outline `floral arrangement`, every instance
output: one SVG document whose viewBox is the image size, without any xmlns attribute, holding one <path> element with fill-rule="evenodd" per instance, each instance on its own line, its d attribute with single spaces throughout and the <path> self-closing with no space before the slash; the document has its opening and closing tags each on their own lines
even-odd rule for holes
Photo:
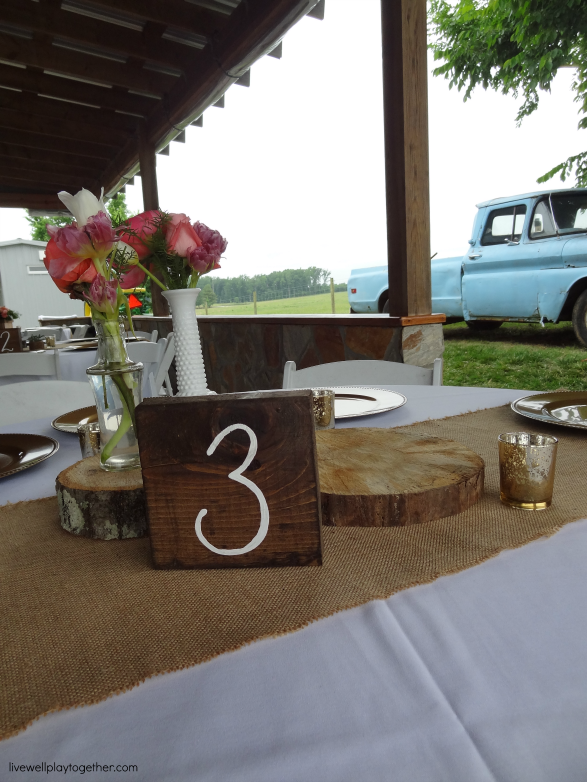
<svg viewBox="0 0 587 782">
<path fill-rule="evenodd" d="M 61 227 L 46 225 L 50 238 L 45 251 L 44 264 L 57 287 L 72 298 L 86 301 L 90 306 L 93 320 L 101 325 L 104 336 L 109 340 L 109 367 L 124 369 L 127 357 L 118 322 L 119 307 L 125 306 L 132 329 L 132 320 L 128 300 L 122 290 L 138 287 L 147 275 L 164 290 L 194 287 L 201 275 L 219 267 L 219 261 L 227 243 L 219 234 L 200 223 L 191 224 L 186 214 L 172 214 L 157 210 L 148 211 L 126 221 L 114 230 L 102 198 L 98 199 L 88 190 L 83 189 L 75 195 L 60 191 L 57 195 L 74 217 L 74 222 Z M 102 449 L 101 459 L 104 464 L 117 444 L 134 423 L 133 379 L 125 373 L 112 378 L 118 389 L 123 409 L 121 423 L 116 433 Z M 158 279 L 147 264 L 160 271 L 163 282 Z"/>
<path fill-rule="evenodd" d="M 6 307 L 0 307 L 0 320 L 5 321 L 10 321 L 18 319 L 21 315 L 19 313 L 10 309 Z"/>
</svg>

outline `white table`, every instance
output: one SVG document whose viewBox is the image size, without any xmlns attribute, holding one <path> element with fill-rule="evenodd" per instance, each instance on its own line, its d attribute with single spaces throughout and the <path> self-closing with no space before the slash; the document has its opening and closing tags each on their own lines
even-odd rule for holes
<svg viewBox="0 0 587 782">
<path fill-rule="evenodd" d="M 138 764 L 138 773 L 129 773 L 128 779 L 221 782 L 438 782 L 584 782 L 587 776 L 586 589 L 587 521 L 567 525 L 556 535 L 508 552 L 468 570 L 328 618 L 282 638 L 261 641 L 188 670 L 156 677 L 127 693 L 90 707 L 60 712 L 41 718 L 23 733 L 0 743 L 0 767 L 5 775 L 8 764 L 52 762 Z M 409 397 L 402 409 L 342 425 L 400 425 L 505 403 L 525 392 L 459 388 L 395 387 Z M 2 481 L 2 502 L 48 495 L 60 465 L 77 458 L 77 445 L 65 445 L 68 435 L 58 436 L 64 445 L 57 456 L 33 469 Z M 46 422 L 28 425 L 26 431 L 42 432 Z M 120 773 L 99 773 L 99 779 L 121 779 Z"/>
</svg>

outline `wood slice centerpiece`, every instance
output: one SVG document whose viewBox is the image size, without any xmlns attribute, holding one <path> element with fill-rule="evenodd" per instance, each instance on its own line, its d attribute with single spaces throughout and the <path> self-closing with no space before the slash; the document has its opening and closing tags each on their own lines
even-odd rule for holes
<svg viewBox="0 0 587 782">
<path fill-rule="evenodd" d="M 401 526 L 431 521 L 462 512 L 478 501 L 483 492 L 484 462 L 476 453 L 460 443 L 431 436 L 398 432 L 393 429 L 371 428 L 350 428 L 316 432 L 323 524 L 338 526 Z"/>
<path fill-rule="evenodd" d="M 484 462 L 476 453 L 460 443 L 431 436 L 404 433 L 389 429 L 348 428 L 316 432 L 316 438 L 323 524 L 337 526 L 401 526 L 431 521 L 464 511 L 479 500 L 483 492 Z M 141 471 L 105 472 L 100 468 L 98 455 L 79 462 L 61 472 L 56 483 L 62 527 L 73 534 L 106 540 L 140 537 L 148 534 L 145 497 Z"/>
<path fill-rule="evenodd" d="M 62 471 L 55 480 L 62 528 L 74 534 L 86 537 L 106 540 L 135 538 L 144 536 L 148 533 L 145 497 L 140 469 L 124 471 L 105 471 L 101 469 L 98 455 L 78 462 Z"/>
</svg>

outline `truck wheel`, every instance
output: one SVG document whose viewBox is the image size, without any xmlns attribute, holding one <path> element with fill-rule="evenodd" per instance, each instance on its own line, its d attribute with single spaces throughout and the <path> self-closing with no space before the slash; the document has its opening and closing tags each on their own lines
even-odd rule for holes
<svg viewBox="0 0 587 782">
<path fill-rule="evenodd" d="M 465 321 L 467 326 L 472 330 L 476 331 L 489 330 L 494 330 L 498 328 L 502 325 L 502 321 L 478 320 L 468 320 L 470 321 Z"/>
<path fill-rule="evenodd" d="M 574 332 L 577 339 L 581 344 L 587 347 L 587 289 L 577 298 L 572 311 L 572 323 Z"/>
</svg>

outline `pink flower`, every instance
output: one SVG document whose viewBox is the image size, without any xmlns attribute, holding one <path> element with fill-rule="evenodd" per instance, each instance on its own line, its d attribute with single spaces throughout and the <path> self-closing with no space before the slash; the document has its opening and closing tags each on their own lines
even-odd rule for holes
<svg viewBox="0 0 587 782">
<path fill-rule="evenodd" d="M 92 307 L 101 312 L 111 314 L 117 313 L 118 307 L 118 280 L 106 280 L 103 276 L 98 274 L 94 279 L 89 290 L 86 294 L 86 298 Z"/>
<path fill-rule="evenodd" d="M 138 256 L 141 261 L 148 257 L 151 253 L 151 251 L 144 241 L 154 234 L 161 225 L 161 212 L 158 210 L 149 210 L 129 219 L 119 227 L 118 232 L 122 240 L 136 251 Z"/>
<path fill-rule="evenodd" d="M 188 217 L 184 214 L 171 214 L 169 223 L 167 225 L 166 240 L 168 253 L 174 253 L 183 258 L 187 258 L 191 250 L 201 246 L 202 243 L 200 238 L 192 226 Z"/>
<path fill-rule="evenodd" d="M 120 286 L 124 289 L 130 289 L 139 286 L 144 280 L 146 273 L 136 266 L 134 266 L 127 273 L 120 275 Z"/>
<path fill-rule="evenodd" d="M 0 317 L 4 319 L 6 319 L 8 316 L 8 308 L 6 307 L 0 307 Z"/>
<path fill-rule="evenodd" d="M 89 219 L 85 226 L 85 232 L 89 235 L 96 254 L 99 260 L 104 261 L 111 251 L 117 239 L 116 232 L 114 231 L 110 217 L 101 211 Z"/>
<path fill-rule="evenodd" d="M 199 274 L 204 274 L 220 267 L 219 261 L 227 246 L 227 240 L 223 238 L 219 232 L 209 228 L 202 223 L 196 222 L 194 228 L 202 242 L 201 246 L 191 249 L 187 257 L 189 265 Z"/>
<path fill-rule="evenodd" d="M 79 262 L 80 259 L 92 258 L 94 254 L 94 249 L 89 236 L 83 229 L 79 229 L 75 223 L 58 228 L 47 224 L 47 230 L 51 238 L 62 255 L 67 256 Z"/>
</svg>

